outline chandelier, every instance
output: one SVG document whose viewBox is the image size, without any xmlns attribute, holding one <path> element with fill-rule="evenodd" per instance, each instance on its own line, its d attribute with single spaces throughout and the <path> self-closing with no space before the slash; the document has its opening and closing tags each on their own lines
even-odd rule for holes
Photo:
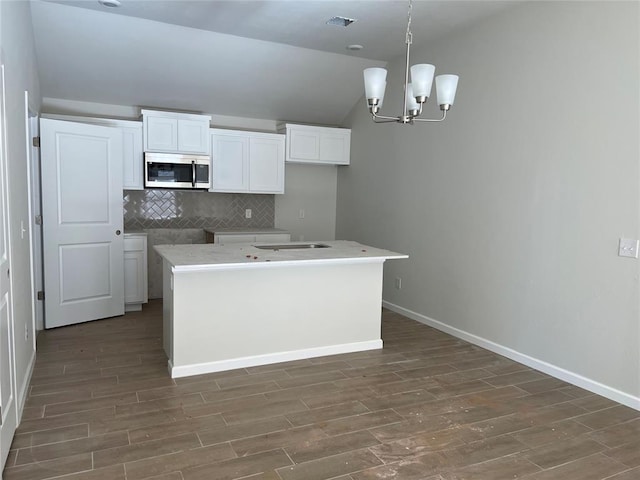
<svg viewBox="0 0 640 480">
<path fill-rule="evenodd" d="M 439 75 L 435 77 L 437 98 L 438 103 L 442 112 L 442 117 L 437 119 L 419 118 L 431 92 L 435 70 L 435 66 L 430 64 L 417 64 L 410 67 L 410 47 L 412 43 L 411 22 L 412 0 L 409 0 L 406 36 L 406 56 L 404 90 L 404 105 L 402 115 L 393 117 L 378 114 L 383 102 L 386 86 L 387 69 L 377 67 L 364 69 L 365 93 L 370 113 L 374 122 L 378 123 L 397 122 L 403 124 L 412 124 L 416 122 L 439 122 L 445 119 L 447 111 L 453 106 L 459 77 L 455 75 Z M 411 73 L 411 83 L 409 83 L 409 73 Z"/>
</svg>

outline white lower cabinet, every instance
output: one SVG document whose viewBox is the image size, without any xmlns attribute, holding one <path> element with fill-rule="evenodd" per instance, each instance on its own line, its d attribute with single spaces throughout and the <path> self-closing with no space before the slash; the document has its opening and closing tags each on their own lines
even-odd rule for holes
<svg viewBox="0 0 640 480">
<path fill-rule="evenodd" d="M 138 311 L 142 309 L 143 304 L 148 302 L 147 253 L 147 236 L 144 234 L 125 234 L 124 241 L 124 285 L 125 311 Z"/>
<path fill-rule="evenodd" d="M 285 140 L 283 135 L 229 130 L 211 129 L 212 171 L 211 192 L 232 193 L 253 193 L 280 194 L 284 193 Z"/>
</svg>

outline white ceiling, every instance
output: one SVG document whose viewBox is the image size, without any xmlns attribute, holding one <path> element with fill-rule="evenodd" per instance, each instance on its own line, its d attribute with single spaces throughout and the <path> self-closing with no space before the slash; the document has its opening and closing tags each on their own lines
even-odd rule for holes
<svg viewBox="0 0 640 480">
<path fill-rule="evenodd" d="M 408 1 L 393 0 L 339 1 L 327 0 L 233 1 L 153 0 L 121 0 L 122 6 L 114 9 L 101 6 L 97 0 L 33 0 L 32 11 L 42 96 L 82 101 L 196 111 L 234 116 L 338 125 L 362 95 L 362 69 L 381 64 L 403 54 Z M 413 0 L 412 28 L 415 46 L 426 45 L 428 41 L 496 13 L 521 0 L 503 1 Z M 346 28 L 325 24 L 334 15 L 356 18 L 356 22 Z M 365 47 L 359 52 L 347 51 L 348 44 L 360 44 Z"/>
</svg>

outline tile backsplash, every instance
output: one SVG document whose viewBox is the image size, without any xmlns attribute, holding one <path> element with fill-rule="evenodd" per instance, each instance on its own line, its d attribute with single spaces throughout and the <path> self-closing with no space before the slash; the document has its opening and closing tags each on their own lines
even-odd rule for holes
<svg viewBox="0 0 640 480">
<path fill-rule="evenodd" d="M 124 230 L 134 230 L 168 228 L 228 228 L 232 227 L 273 228 L 275 219 L 275 204 L 274 195 L 212 193 L 208 192 L 181 190 L 147 189 L 138 191 L 128 190 L 124 192 L 123 202 L 124 210 Z M 245 218 L 245 209 L 252 209 L 252 219 Z"/>
<path fill-rule="evenodd" d="M 155 189 L 147 189 L 139 191 L 125 191 L 123 198 L 125 231 L 145 231 L 148 237 L 148 291 L 150 299 L 162 298 L 162 260 L 152 247 L 161 244 L 181 244 L 204 243 L 204 228 L 273 228 L 275 219 L 275 195 L 242 194 L 226 194 L 195 191 Z M 245 218 L 245 209 L 252 209 L 252 215 L 250 219 Z"/>
</svg>

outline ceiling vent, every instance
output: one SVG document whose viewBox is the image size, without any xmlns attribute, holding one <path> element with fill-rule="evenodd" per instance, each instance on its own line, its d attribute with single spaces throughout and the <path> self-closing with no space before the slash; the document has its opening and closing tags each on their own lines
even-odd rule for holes
<svg viewBox="0 0 640 480">
<path fill-rule="evenodd" d="M 325 24 L 346 27 L 350 25 L 356 21 L 356 19 L 353 19 L 339 16 L 335 16 L 330 19 Z"/>
</svg>

